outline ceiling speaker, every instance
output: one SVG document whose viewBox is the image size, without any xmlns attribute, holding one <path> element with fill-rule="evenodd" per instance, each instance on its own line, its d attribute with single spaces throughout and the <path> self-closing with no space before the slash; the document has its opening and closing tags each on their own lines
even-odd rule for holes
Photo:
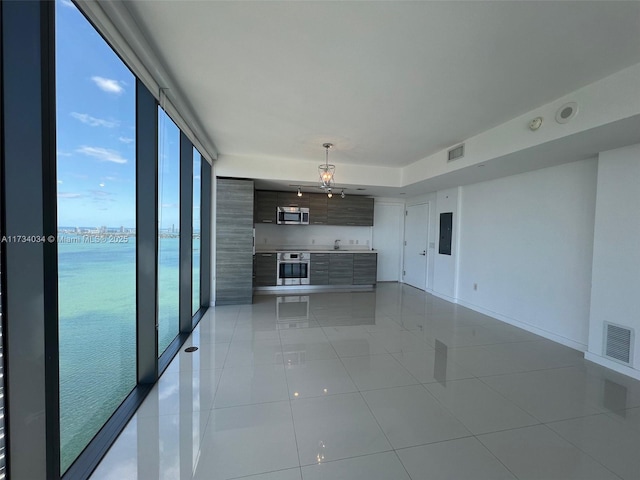
<svg viewBox="0 0 640 480">
<path fill-rule="evenodd" d="M 557 110 L 555 118 L 557 122 L 562 124 L 566 123 L 572 119 L 576 115 L 578 110 L 578 106 L 576 102 L 569 102 L 564 104 Z"/>
</svg>

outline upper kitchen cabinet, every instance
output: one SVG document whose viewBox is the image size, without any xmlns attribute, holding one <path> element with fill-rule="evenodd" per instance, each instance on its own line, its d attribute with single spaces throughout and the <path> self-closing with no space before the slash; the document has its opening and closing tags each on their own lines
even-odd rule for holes
<svg viewBox="0 0 640 480">
<path fill-rule="evenodd" d="M 297 192 L 277 192 L 277 207 L 290 207 L 309 208 L 309 194 L 304 194 L 300 197 L 298 197 Z"/>
<path fill-rule="evenodd" d="M 360 196 L 347 196 L 343 199 L 338 194 L 329 199 L 325 193 L 304 193 L 301 197 L 297 197 L 297 192 L 282 192 L 255 190 L 254 224 L 277 224 L 277 207 L 290 207 L 309 208 L 309 225 L 366 226 L 373 226 L 374 210 L 374 199 Z"/>
<path fill-rule="evenodd" d="M 278 192 L 272 191 L 263 191 L 257 190 L 255 194 L 254 219 L 254 223 L 276 224 L 277 222 Z"/>
<path fill-rule="evenodd" d="M 327 199 L 328 209 L 328 224 L 332 225 L 355 226 L 373 226 L 374 208 L 374 199 L 360 196 L 346 196 L 343 200 L 340 196 L 334 195 L 331 199 Z"/>
<path fill-rule="evenodd" d="M 328 199 L 325 194 L 313 193 L 311 194 L 305 194 L 309 200 L 309 225 L 324 225 L 328 224 Z"/>
</svg>

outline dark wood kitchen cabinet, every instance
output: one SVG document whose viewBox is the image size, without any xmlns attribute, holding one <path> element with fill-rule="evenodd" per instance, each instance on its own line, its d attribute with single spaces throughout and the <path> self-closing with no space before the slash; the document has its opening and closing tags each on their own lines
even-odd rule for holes
<svg viewBox="0 0 640 480">
<path fill-rule="evenodd" d="M 349 210 L 356 226 L 373 226 L 374 222 L 374 200 L 373 198 L 358 196 L 350 196 L 350 203 Z"/>
<path fill-rule="evenodd" d="M 277 282 L 277 253 L 258 253 L 255 255 L 254 274 L 254 286 L 275 286 Z"/>
<path fill-rule="evenodd" d="M 330 254 L 326 253 L 311 253 L 310 258 L 310 285 L 329 285 L 329 258 Z"/>
<path fill-rule="evenodd" d="M 335 195 L 330 199 L 328 199 L 328 224 L 332 225 L 351 226 L 373 226 L 374 198 L 358 196 L 346 196 L 343 200 L 339 195 Z"/>
<path fill-rule="evenodd" d="M 307 194 L 309 199 L 309 225 L 324 225 L 328 224 L 328 215 L 327 211 L 328 205 L 328 198 L 326 194 L 316 193 Z"/>
<path fill-rule="evenodd" d="M 348 254 L 342 253 L 340 254 L 330 254 L 329 259 L 329 285 L 353 285 L 353 270 L 354 254 Z"/>
<path fill-rule="evenodd" d="M 330 198 L 324 193 L 303 193 L 302 197 L 298 197 L 296 192 L 282 192 L 257 190 L 255 193 L 254 224 L 277 224 L 277 206 L 296 206 L 302 208 L 309 208 L 309 225 L 366 226 L 373 226 L 374 210 L 374 199 L 368 197 L 348 195 L 343 199 L 337 194 Z"/>
<path fill-rule="evenodd" d="M 278 192 L 272 191 L 264 191 L 256 190 L 255 194 L 254 217 L 254 223 L 277 224 Z"/>
<path fill-rule="evenodd" d="M 298 197 L 297 192 L 277 192 L 277 207 L 290 207 L 309 208 L 309 194 L 304 194 L 300 197 Z"/>
<path fill-rule="evenodd" d="M 367 285 L 376 284 L 377 278 L 377 253 L 362 253 L 360 254 L 354 254 L 353 269 L 353 285 Z"/>
</svg>

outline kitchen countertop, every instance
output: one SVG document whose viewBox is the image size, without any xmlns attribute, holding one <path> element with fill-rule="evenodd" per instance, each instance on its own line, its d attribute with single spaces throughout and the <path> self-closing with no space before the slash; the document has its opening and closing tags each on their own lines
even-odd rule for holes
<svg viewBox="0 0 640 480">
<path fill-rule="evenodd" d="M 336 250 L 334 249 L 320 248 L 316 249 L 304 248 L 288 247 L 286 248 L 274 248 L 256 249 L 256 254 L 263 253 L 268 253 L 291 252 L 297 253 L 297 252 L 320 253 L 334 253 L 338 254 L 343 253 L 345 254 L 350 253 L 360 254 L 358 253 L 377 253 L 377 251 L 372 249 L 355 249 L 341 248 Z"/>
</svg>

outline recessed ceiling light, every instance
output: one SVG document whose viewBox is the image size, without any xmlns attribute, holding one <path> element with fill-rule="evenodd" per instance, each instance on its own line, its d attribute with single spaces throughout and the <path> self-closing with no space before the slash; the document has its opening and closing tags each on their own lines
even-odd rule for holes
<svg viewBox="0 0 640 480">
<path fill-rule="evenodd" d="M 357 191 L 364 191 L 367 189 L 363 188 L 356 188 Z"/>
</svg>

